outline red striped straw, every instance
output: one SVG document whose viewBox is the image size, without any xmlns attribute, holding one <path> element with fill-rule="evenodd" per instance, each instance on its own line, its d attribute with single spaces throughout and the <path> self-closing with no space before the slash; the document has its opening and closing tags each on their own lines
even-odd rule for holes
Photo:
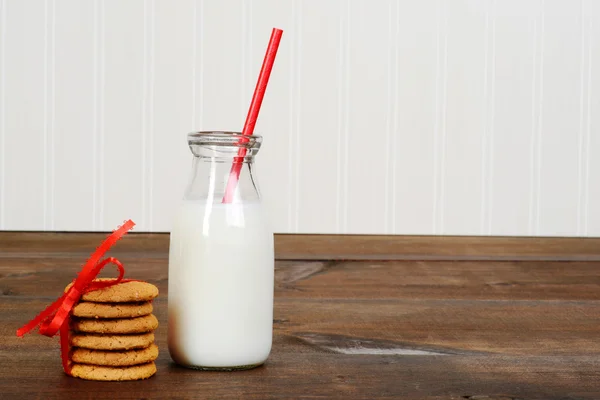
<svg viewBox="0 0 600 400">
<path fill-rule="evenodd" d="M 249 136 L 253 134 L 254 129 L 259 113 L 271 72 L 275 59 L 283 31 L 281 29 L 273 28 L 272 32 L 263 62 L 255 89 L 244 126 L 242 131 L 242 135 Z M 242 147 L 238 149 L 238 153 L 234 160 L 229 176 L 224 196 L 222 200 L 223 203 L 231 203 L 236 189 L 239 177 L 243 164 L 243 160 L 247 152 L 246 148 Z"/>
</svg>

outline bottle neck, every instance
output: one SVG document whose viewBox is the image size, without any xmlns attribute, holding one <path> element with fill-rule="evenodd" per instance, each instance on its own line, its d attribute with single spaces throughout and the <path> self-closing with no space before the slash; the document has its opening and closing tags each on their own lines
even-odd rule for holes
<svg viewBox="0 0 600 400">
<path fill-rule="evenodd" d="M 225 194 L 229 179 L 236 179 L 230 177 L 234 162 L 242 160 L 231 157 L 215 157 L 193 156 L 192 169 L 189 182 L 185 193 L 184 200 L 189 201 L 197 201 L 211 203 L 221 203 Z M 260 192 L 254 174 L 254 168 L 253 157 L 250 156 L 243 159 L 241 167 L 231 202 L 233 203 L 256 202 L 260 201 Z"/>
</svg>

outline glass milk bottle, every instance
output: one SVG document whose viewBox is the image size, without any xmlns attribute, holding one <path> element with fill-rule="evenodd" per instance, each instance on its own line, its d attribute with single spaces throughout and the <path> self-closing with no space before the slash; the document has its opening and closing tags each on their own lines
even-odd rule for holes
<svg viewBox="0 0 600 400">
<path fill-rule="evenodd" d="M 270 353 L 272 342 L 273 295 L 274 287 L 274 258 L 273 235 L 261 204 L 253 162 L 262 140 L 261 135 L 245 136 L 232 132 L 197 132 L 188 135 L 188 144 L 194 156 L 190 180 L 172 228 L 170 240 L 168 294 L 168 341 L 170 354 L 174 361 L 183 366 L 200 369 L 246 369 L 263 364 Z M 243 163 L 231 202 L 224 203 L 223 199 L 234 160 Z M 236 157 L 240 148 L 246 148 L 245 158 Z"/>
</svg>

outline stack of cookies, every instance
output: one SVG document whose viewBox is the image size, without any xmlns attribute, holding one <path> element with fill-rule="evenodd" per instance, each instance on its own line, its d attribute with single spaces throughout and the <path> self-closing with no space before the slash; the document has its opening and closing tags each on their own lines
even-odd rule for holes
<svg viewBox="0 0 600 400">
<path fill-rule="evenodd" d="M 158 288 L 146 282 L 130 281 L 106 288 L 86 293 L 81 298 L 80 302 L 73 307 L 70 327 L 71 361 L 71 376 L 89 380 L 115 381 L 134 380 L 149 378 L 156 372 L 155 360 L 158 355 L 158 349 L 154 342 L 154 331 L 158 326 L 158 320 L 153 314 L 152 300 L 158 295 Z"/>
</svg>

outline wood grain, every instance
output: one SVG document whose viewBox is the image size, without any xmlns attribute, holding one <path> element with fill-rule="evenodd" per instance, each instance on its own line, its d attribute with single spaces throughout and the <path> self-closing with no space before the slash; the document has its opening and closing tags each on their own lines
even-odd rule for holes
<svg viewBox="0 0 600 400">
<path fill-rule="evenodd" d="M 14 331 L 59 295 L 86 257 L 89 234 L 18 234 L 0 245 L 0 358 L 0 398 L 89 399 L 114 398 L 135 399 L 244 398 L 252 399 L 299 398 L 474 400 L 509 399 L 538 399 L 553 400 L 600 399 L 600 262 L 593 261 L 593 249 L 573 242 L 574 248 L 587 249 L 586 258 L 574 255 L 572 260 L 542 261 L 567 256 L 567 251 L 544 254 L 539 246 L 534 260 L 406 260 L 401 253 L 398 260 L 311 260 L 308 256 L 295 260 L 277 260 L 273 352 L 265 367 L 237 373 L 199 372 L 176 367 L 170 360 L 166 346 L 167 258 L 164 235 L 133 235 L 119 243 L 115 253 L 125 265 L 128 276 L 156 283 L 162 293 L 153 305 L 160 324 L 155 337 L 160 350 L 157 375 L 148 381 L 113 384 L 83 381 L 65 376 L 61 370 L 57 341 L 36 334 L 17 339 Z M 509 254 L 523 254 L 521 248 L 505 250 Z M 457 245 L 457 254 L 469 246 Z M 392 239 L 387 248 L 396 247 Z M 21 242 L 22 235 L 30 238 Z"/>
<path fill-rule="evenodd" d="M 275 234 L 276 259 L 285 260 L 455 260 L 550 261 L 600 261 L 600 238 L 500 237 L 422 236 L 352 235 L 299 235 Z M 44 257 L 50 254 L 58 254 L 62 253 L 87 255 L 106 237 L 106 233 L 55 233 L 49 234 L 41 232 L 0 232 L 0 257 L 8 255 L 30 257 Z M 134 232 L 123 238 L 114 253 L 120 255 L 130 254 L 157 257 L 165 257 L 168 253 L 169 236 L 165 233 L 146 234 Z"/>
<path fill-rule="evenodd" d="M 600 300 L 600 273 L 599 262 L 542 262 L 538 261 L 500 262 L 463 261 L 457 262 L 433 261 L 294 261 L 276 261 L 276 293 L 292 298 L 332 298 L 377 299 L 400 298 L 515 300 Z M 65 287 L 64 282 L 70 282 L 79 270 L 85 257 L 61 255 L 55 257 L 37 258 L 8 257 L 0 258 L 0 294 L 12 296 L 16 295 L 53 297 Z M 126 277 L 134 277 L 146 280 L 158 286 L 163 295 L 167 293 L 167 259 L 132 255 L 118 256 L 127 268 Z M 101 276 L 114 276 L 114 270 L 102 271 Z"/>
</svg>

